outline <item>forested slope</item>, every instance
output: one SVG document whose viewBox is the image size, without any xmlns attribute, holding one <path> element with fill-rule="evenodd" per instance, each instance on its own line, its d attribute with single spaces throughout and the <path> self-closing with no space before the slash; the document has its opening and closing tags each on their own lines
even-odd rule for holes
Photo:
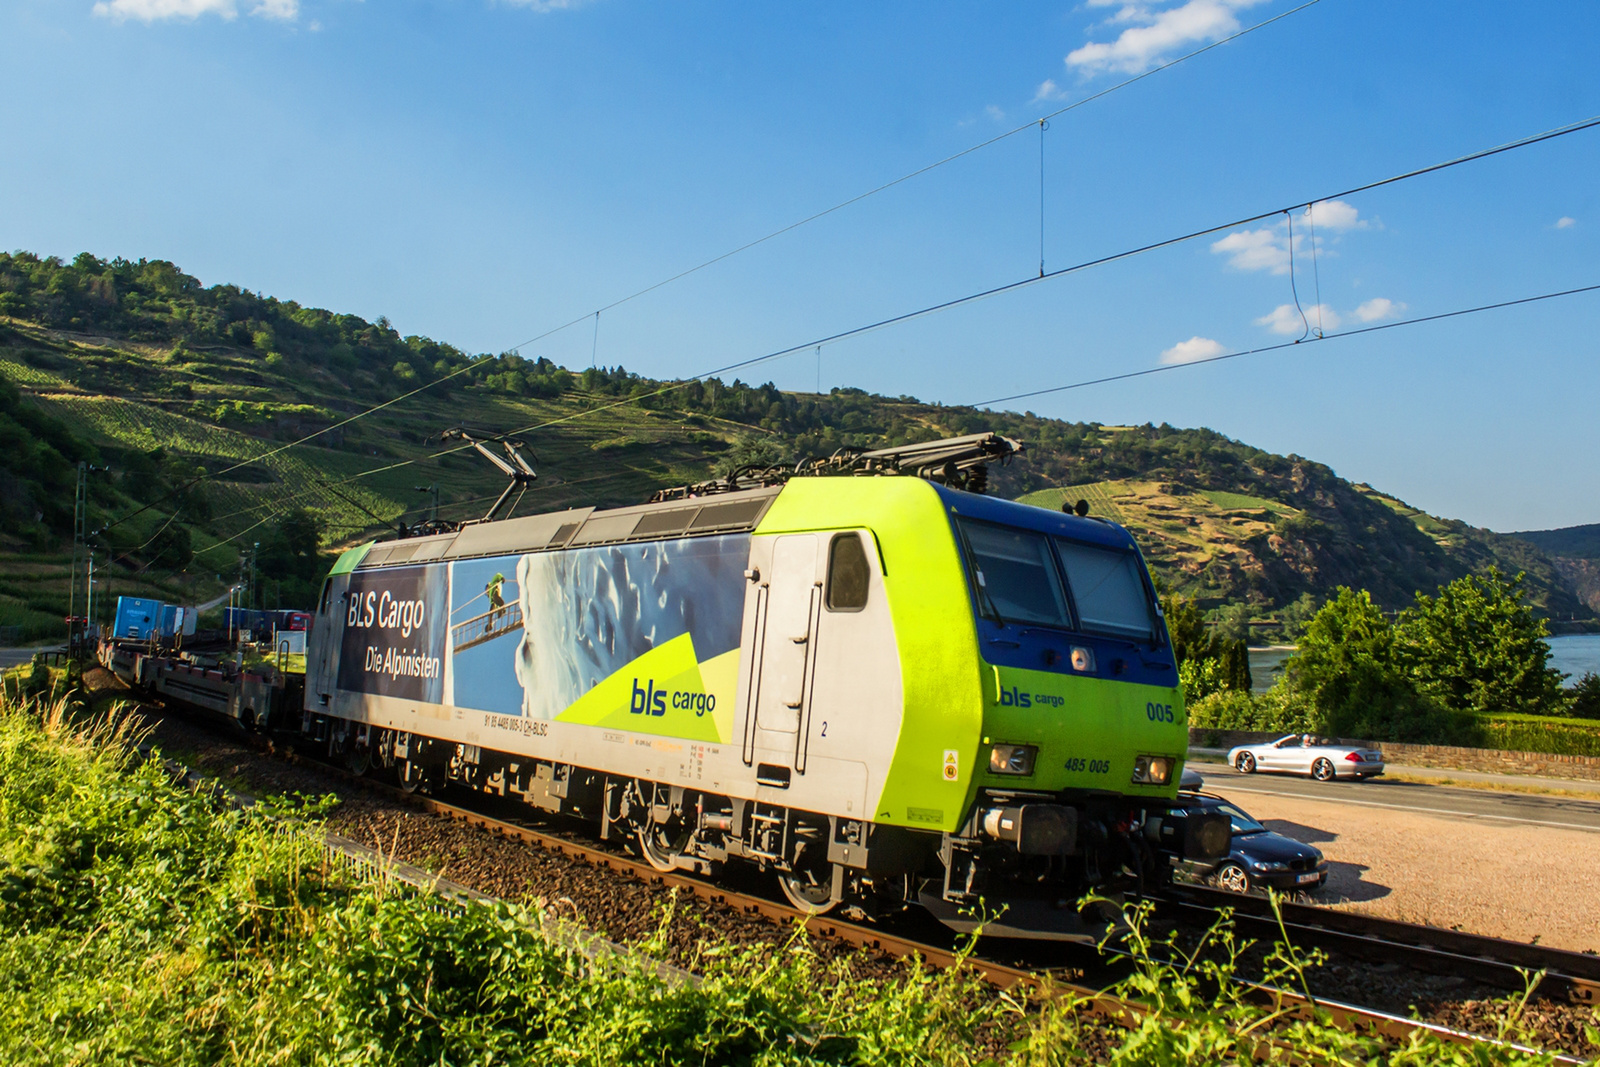
<svg viewBox="0 0 1600 1067">
<path fill-rule="evenodd" d="M 427 436 L 463 422 L 487 431 L 523 430 L 542 476 L 521 510 L 640 501 L 657 487 L 702 479 L 714 465 L 824 453 L 846 445 L 880 446 L 990 429 L 1025 440 L 1028 454 L 995 474 L 995 491 L 1052 506 L 1084 494 L 1138 531 L 1163 582 L 1212 606 L 1243 600 L 1257 616 L 1344 583 L 1367 588 L 1387 607 L 1487 563 L 1529 572 L 1529 589 L 1542 609 L 1561 616 L 1588 612 L 1536 546 L 1417 511 L 1308 459 L 1270 454 L 1204 429 L 1105 426 L 940 406 L 839 388 L 824 396 L 738 382 L 692 382 L 670 389 L 617 367 L 574 371 L 512 354 L 482 357 L 392 327 L 222 285 L 206 286 L 168 262 L 77 258 L 69 263 L 19 252 L 0 256 L 0 620 L 40 628 L 63 609 L 76 464 L 108 468 L 89 475 L 90 518 L 111 592 L 149 591 L 193 600 L 222 589 L 237 573 L 241 549 L 256 552 L 264 601 L 301 599 L 318 564 L 313 549 L 351 542 L 421 517 L 437 485 L 444 518 L 475 517 L 502 487 L 496 471 L 469 453 L 441 457 Z M 422 386 L 420 394 L 260 462 L 246 461 Z"/>
</svg>

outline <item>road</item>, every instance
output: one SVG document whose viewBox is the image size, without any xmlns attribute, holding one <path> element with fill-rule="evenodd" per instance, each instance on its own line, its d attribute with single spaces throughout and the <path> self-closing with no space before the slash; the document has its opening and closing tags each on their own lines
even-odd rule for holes
<svg viewBox="0 0 1600 1067">
<path fill-rule="evenodd" d="M 1600 950 L 1600 869 L 1589 859 L 1600 850 L 1600 793 L 1592 789 L 1581 796 L 1540 795 L 1379 778 L 1366 782 L 1321 783 L 1282 775 L 1242 775 L 1224 764 L 1196 761 L 1189 765 L 1205 777 L 1205 788 L 1232 800 L 1271 830 L 1321 849 L 1330 865 L 1327 885 L 1313 897 L 1325 905 L 1525 941 L 1531 940 L 1579 951 Z M 1528 777 L 1522 784 L 1578 790 L 1587 784 Z"/>
<path fill-rule="evenodd" d="M 51 651 L 60 646 L 52 645 L 50 646 L 19 648 L 0 648 L 0 670 L 7 670 L 21 664 L 29 662 L 35 653 L 41 651 Z"/>
<path fill-rule="evenodd" d="M 1316 782 L 1307 778 L 1262 774 L 1245 775 L 1222 763 L 1192 761 L 1186 765 L 1204 776 L 1206 790 L 1234 797 L 1248 810 L 1253 796 L 1291 798 L 1439 816 L 1446 818 L 1487 822 L 1503 826 L 1529 825 L 1600 833 L 1600 793 L 1593 798 L 1544 795 L 1463 788 L 1380 778 L 1362 782 Z M 1560 788 L 1572 784 L 1552 779 L 1528 778 L 1528 785 Z"/>
</svg>

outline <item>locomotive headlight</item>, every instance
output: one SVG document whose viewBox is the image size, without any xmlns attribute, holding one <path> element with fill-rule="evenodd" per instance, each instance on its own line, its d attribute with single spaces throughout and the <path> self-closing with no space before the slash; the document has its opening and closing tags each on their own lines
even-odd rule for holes
<svg viewBox="0 0 1600 1067">
<path fill-rule="evenodd" d="M 1022 776 L 1027 776 L 1033 773 L 1037 751 L 1037 746 L 1026 745 L 996 744 L 991 749 L 989 768 L 991 773 Z"/>
<path fill-rule="evenodd" d="M 1133 783 L 1163 785 L 1170 783 L 1175 759 L 1167 756 L 1152 756 L 1140 755 L 1136 760 L 1132 779 Z"/>
<path fill-rule="evenodd" d="M 1082 646 L 1072 646 L 1070 653 L 1071 666 L 1075 671 L 1084 672 L 1092 672 L 1095 668 L 1095 658 L 1092 650 Z"/>
</svg>

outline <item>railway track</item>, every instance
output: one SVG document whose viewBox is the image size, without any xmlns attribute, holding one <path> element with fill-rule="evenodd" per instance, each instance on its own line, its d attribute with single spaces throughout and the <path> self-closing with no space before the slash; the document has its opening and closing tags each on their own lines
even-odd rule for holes
<svg viewBox="0 0 1600 1067">
<path fill-rule="evenodd" d="M 1295 944 L 1319 947 L 1379 963 L 1399 963 L 1415 970 L 1469 978 L 1513 993 L 1524 990 L 1528 972 L 1542 972 L 1538 990 L 1541 996 L 1589 1006 L 1600 1006 L 1600 956 L 1287 901 L 1280 901 L 1277 916 L 1267 898 L 1235 894 L 1198 886 L 1176 886 L 1160 900 L 1160 911 L 1183 922 L 1209 925 L 1220 908 L 1232 908 L 1240 928 L 1278 937 L 1279 924 Z"/>
<path fill-rule="evenodd" d="M 998 989 L 1026 988 L 1031 996 L 1075 996 L 1086 1011 L 1118 1026 L 1135 1025 L 1146 1009 L 1081 982 L 1083 967 L 1031 962 L 1023 966 L 903 936 L 883 926 L 867 926 L 828 916 L 807 915 L 777 901 L 710 883 L 688 874 L 660 871 L 646 863 L 447 800 L 406 791 L 307 755 L 294 747 L 229 730 L 231 736 L 262 754 L 310 767 L 404 807 L 434 815 L 561 856 L 570 861 L 655 886 L 677 888 L 715 906 L 790 928 L 799 922 L 814 937 L 891 958 L 919 957 L 935 968 L 968 967 Z M 1544 971 L 1539 994 L 1589 1006 L 1600 1000 L 1600 957 L 1296 904 L 1282 903 L 1282 928 L 1297 947 L 1317 946 L 1358 958 L 1430 972 L 1469 977 L 1490 986 L 1518 993 L 1524 988 L 1523 970 Z M 1495 1042 L 1492 1038 L 1331 999 L 1247 983 L 1252 1000 L 1289 1018 L 1308 1018 L 1320 1012 L 1347 1029 L 1366 1029 L 1402 1043 L 1420 1029 L 1455 1043 Z M 1159 916 L 1187 924 L 1210 926 L 1223 908 L 1232 909 L 1237 926 L 1270 942 L 1279 936 L 1279 923 L 1266 900 L 1184 885 L 1157 900 Z"/>
<path fill-rule="evenodd" d="M 1018 965 L 900 935 L 881 925 L 868 926 L 825 915 L 809 915 L 776 900 L 714 884 L 687 873 L 665 872 L 627 856 L 446 799 L 407 791 L 304 754 L 296 748 L 251 738 L 252 747 L 275 758 L 310 766 L 389 801 L 560 856 L 608 874 L 689 893 L 707 903 L 791 929 L 799 923 L 811 936 L 894 959 L 919 958 L 934 968 L 968 967 L 1000 991 L 1025 990 L 1029 996 L 1075 996 L 1085 1011 L 1119 1027 L 1134 1027 L 1147 1010 L 1141 1003 L 1111 995 L 1080 980 L 1082 966 Z M 1563 994 L 1576 1003 L 1592 1003 L 1600 984 L 1600 958 L 1302 905 L 1282 903 L 1283 925 L 1298 948 L 1316 945 L 1387 963 L 1401 961 L 1421 969 L 1464 974 L 1512 992 L 1524 989 L 1521 967 L 1546 971 L 1543 995 Z M 1369 1031 L 1401 1043 L 1423 1030 L 1453 1044 L 1512 1043 L 1359 1005 L 1241 980 L 1249 1000 L 1290 1020 L 1323 1016 L 1345 1029 Z M 1209 926 L 1226 907 L 1240 926 L 1276 938 L 1279 931 L 1268 900 L 1184 886 L 1179 892 L 1158 901 L 1158 913 Z M 1578 1064 L 1585 1061 L 1560 1055 L 1557 1062 Z M 1503 947 L 1505 960 L 1486 954 Z"/>
</svg>

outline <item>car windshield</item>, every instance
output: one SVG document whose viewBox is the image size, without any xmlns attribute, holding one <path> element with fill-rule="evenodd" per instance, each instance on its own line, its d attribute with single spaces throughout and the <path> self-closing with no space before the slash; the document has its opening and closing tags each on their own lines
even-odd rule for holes
<svg viewBox="0 0 1600 1067">
<path fill-rule="evenodd" d="M 1218 805 L 1218 810 L 1225 814 L 1230 818 L 1233 834 L 1237 836 L 1251 834 L 1264 831 L 1265 827 L 1240 809 L 1228 803 Z"/>
<path fill-rule="evenodd" d="M 980 613 L 1000 621 L 1049 626 L 1152 642 L 1159 632 L 1137 552 L 1088 545 L 1027 530 L 961 518 L 959 528 L 970 562 Z"/>
</svg>

